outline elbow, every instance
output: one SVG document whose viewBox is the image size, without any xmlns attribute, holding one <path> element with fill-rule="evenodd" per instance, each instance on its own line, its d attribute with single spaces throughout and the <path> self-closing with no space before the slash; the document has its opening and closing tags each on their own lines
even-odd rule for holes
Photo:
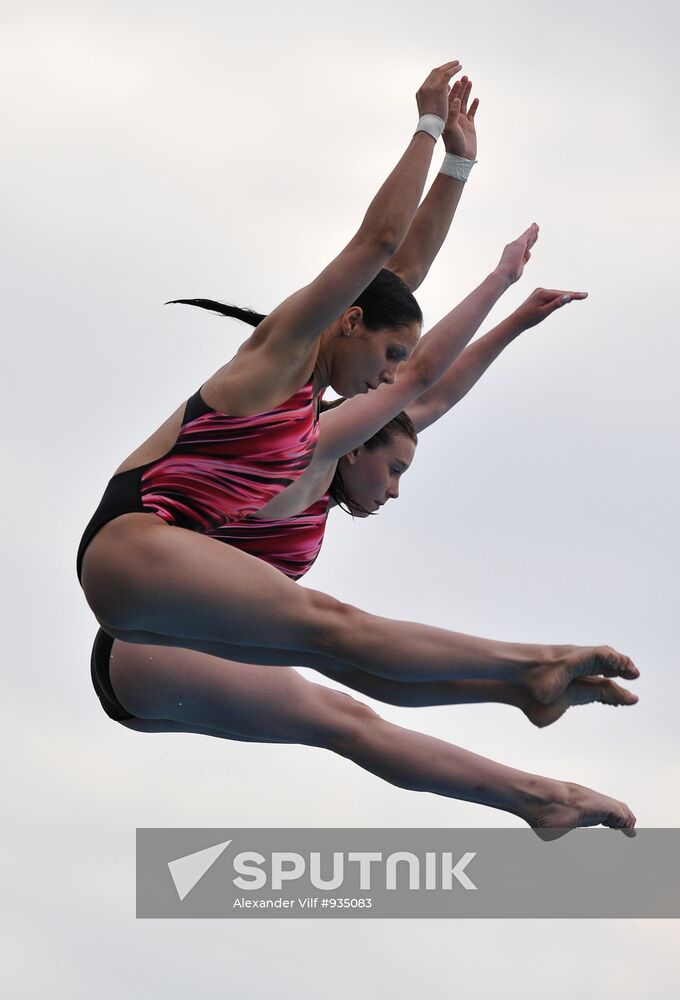
<svg viewBox="0 0 680 1000">
<path fill-rule="evenodd" d="M 382 264 L 395 254 L 402 242 L 404 236 L 395 233 L 394 229 L 386 228 L 370 227 L 364 226 L 359 236 L 364 245 L 370 247 L 373 253 L 381 258 Z"/>
<path fill-rule="evenodd" d="M 376 233 L 374 240 L 381 254 L 384 258 L 385 262 L 396 253 L 400 246 L 403 239 L 403 235 L 400 239 L 391 229 Z"/>
<path fill-rule="evenodd" d="M 409 365 L 410 373 L 409 371 L 410 378 L 419 395 L 433 386 L 436 382 L 440 373 L 437 372 L 432 364 L 428 362 L 426 358 L 420 357 L 414 355 Z"/>
</svg>

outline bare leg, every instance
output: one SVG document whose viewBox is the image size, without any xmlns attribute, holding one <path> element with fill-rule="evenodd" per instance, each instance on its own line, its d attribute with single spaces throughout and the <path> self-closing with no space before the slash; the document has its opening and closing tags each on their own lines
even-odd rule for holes
<svg viewBox="0 0 680 1000">
<path fill-rule="evenodd" d="M 558 720 L 569 707 L 597 702 L 615 706 L 636 704 L 638 697 L 612 681 L 601 677 L 587 677 L 570 682 L 563 694 L 550 704 L 544 704 L 536 699 L 523 686 L 508 682 L 487 680 L 445 681 L 395 681 L 360 670 L 321 654 L 307 654 L 306 665 L 356 691 L 383 702 L 408 707 L 481 703 L 501 703 L 520 708 L 534 725 L 542 728 Z M 258 650 L 253 647 L 246 647 L 254 656 L 261 654 L 260 664 L 294 666 L 300 665 L 298 655 L 293 651 Z M 200 642 L 200 651 L 242 663 L 244 648 L 209 642 Z M 145 637 L 148 645 L 154 645 L 154 636 L 150 634 Z"/>
<path fill-rule="evenodd" d="M 294 654 L 295 664 L 314 666 L 314 655 L 328 656 L 380 677 L 401 681 L 483 679 L 517 682 L 544 705 L 560 698 L 573 678 L 591 675 L 637 677 L 639 673 L 628 658 L 607 647 L 551 646 L 501 642 L 425 626 L 375 617 L 318 592 L 294 584 L 270 566 L 234 548 L 197 533 L 161 524 L 153 514 L 126 514 L 111 522 L 96 536 L 84 556 L 83 585 L 90 605 L 108 633 L 125 641 L 204 650 L 206 642 L 230 646 L 230 658 L 241 662 L 282 664 L 282 651 Z"/>
<path fill-rule="evenodd" d="M 353 697 L 304 680 L 295 670 L 240 665 L 219 657 L 175 648 L 151 647 L 114 641 L 111 658 L 111 682 L 123 706 L 140 719 L 127 722 L 128 727 L 155 732 L 161 727 L 174 731 L 202 732 L 239 740 L 306 744 L 331 750 L 398 787 L 485 804 L 515 814 L 537 830 L 601 824 L 631 831 L 636 818 L 625 804 L 573 783 L 558 781 L 510 768 L 440 740 L 391 724 Z"/>
<path fill-rule="evenodd" d="M 350 688 L 376 700 L 404 707 L 424 707 L 480 703 L 500 703 L 519 708 L 535 726 L 542 728 L 558 720 L 570 707 L 595 703 L 613 706 L 632 706 L 638 702 L 638 696 L 609 679 L 598 677 L 587 677 L 572 681 L 561 696 L 551 704 L 544 704 L 534 698 L 521 686 L 502 681 L 471 680 L 459 681 L 421 681 L 403 682 L 380 677 L 318 654 L 310 654 L 307 663 L 320 673 Z M 204 644 L 204 651 L 227 657 L 233 648 Z M 285 658 L 293 666 L 295 662 L 294 654 Z"/>
<path fill-rule="evenodd" d="M 506 704 L 520 709 L 535 726 L 542 728 L 558 720 L 570 707 L 595 703 L 617 706 L 632 706 L 639 700 L 636 695 L 609 679 L 588 677 L 572 681 L 561 696 L 550 704 L 542 704 L 521 687 L 504 681 L 427 681 L 407 683 L 385 679 L 350 667 L 337 667 L 329 660 L 323 663 L 319 657 L 314 668 L 326 676 L 375 700 L 404 707 L 424 707 L 467 704 L 490 703 Z"/>
</svg>

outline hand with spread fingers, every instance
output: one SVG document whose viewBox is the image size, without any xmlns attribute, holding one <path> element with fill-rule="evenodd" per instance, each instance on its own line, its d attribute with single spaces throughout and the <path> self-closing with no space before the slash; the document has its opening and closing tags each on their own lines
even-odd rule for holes
<svg viewBox="0 0 680 1000">
<path fill-rule="evenodd" d="M 446 152 L 471 160 L 475 160 L 477 153 L 477 139 L 474 119 L 480 102 L 476 97 L 468 107 L 473 82 L 466 76 L 453 84 L 448 97 L 448 111 L 443 136 Z"/>
</svg>

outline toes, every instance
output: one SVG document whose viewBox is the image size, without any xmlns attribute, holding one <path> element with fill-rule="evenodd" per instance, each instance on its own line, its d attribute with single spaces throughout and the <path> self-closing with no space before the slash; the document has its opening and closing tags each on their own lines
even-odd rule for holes
<svg viewBox="0 0 680 1000">
<path fill-rule="evenodd" d="M 624 805 L 627 815 L 626 823 L 622 829 L 624 834 L 629 837 L 635 837 L 638 832 L 634 829 L 636 822 L 636 818 L 629 808 Z"/>
<path fill-rule="evenodd" d="M 621 829 L 625 827 L 627 820 L 627 818 L 618 811 L 614 811 L 607 814 L 605 818 L 601 821 L 603 825 L 615 829 Z"/>
<path fill-rule="evenodd" d="M 615 707 L 622 706 L 628 706 L 637 703 L 639 697 L 625 688 L 611 680 L 602 680 L 599 685 L 600 702 L 611 705 Z"/>
<path fill-rule="evenodd" d="M 638 834 L 635 828 L 636 818 L 629 808 L 624 802 L 620 802 L 618 810 L 610 812 L 605 819 L 602 820 L 603 825 L 614 829 L 618 829 L 629 837 L 634 837 Z"/>
<path fill-rule="evenodd" d="M 595 669 L 591 672 L 603 674 L 608 677 L 621 676 L 631 680 L 639 677 L 639 671 L 630 658 L 624 655 L 619 653 L 610 646 L 604 646 L 596 648 L 595 661 Z"/>
<path fill-rule="evenodd" d="M 560 662 L 544 667 L 536 667 L 528 668 L 524 683 L 531 697 L 542 705 L 550 705 L 560 700 L 575 680 L 584 681 L 589 679 L 595 687 L 603 678 L 624 677 L 630 681 L 639 677 L 639 671 L 628 657 L 607 646 L 600 646 L 580 650 L 577 655 L 571 654 Z M 585 703 L 596 700 L 607 701 L 611 704 L 625 704 L 627 697 L 629 705 L 635 703 L 637 698 L 621 694 L 619 701 L 598 696 L 597 692 L 583 690 L 572 690 L 569 694 L 569 704 Z"/>
<path fill-rule="evenodd" d="M 604 677 L 598 673 L 590 673 L 578 676 L 585 668 L 589 671 L 599 670 L 603 673 L 610 673 L 607 669 L 603 667 L 601 659 L 598 654 L 588 658 L 588 662 L 582 662 L 576 667 L 577 677 L 570 681 L 559 700 L 566 707 L 595 703 L 599 703 L 615 707 L 624 706 L 632 706 L 639 701 L 638 696 L 608 677 Z"/>
<path fill-rule="evenodd" d="M 623 686 L 612 681 L 608 681 L 607 683 L 615 697 L 621 704 L 634 704 L 639 700 L 639 696 Z"/>
<path fill-rule="evenodd" d="M 639 675 L 639 670 L 634 664 L 630 657 L 621 654 L 609 647 L 605 647 L 613 654 L 615 664 L 618 668 L 617 671 L 620 675 L 630 679 L 636 679 Z"/>
<path fill-rule="evenodd" d="M 625 671 L 622 671 L 622 675 L 628 677 L 632 679 L 639 677 L 640 672 L 633 662 L 630 657 L 624 656 L 623 658 L 625 662 Z"/>
</svg>

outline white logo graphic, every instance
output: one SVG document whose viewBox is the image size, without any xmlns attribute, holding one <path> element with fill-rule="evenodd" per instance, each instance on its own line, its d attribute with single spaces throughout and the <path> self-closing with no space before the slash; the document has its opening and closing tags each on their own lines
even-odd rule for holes
<svg viewBox="0 0 680 1000">
<path fill-rule="evenodd" d="M 168 862 L 168 866 L 180 900 L 183 900 L 215 862 L 232 841 L 228 840 L 219 844 Z"/>
</svg>

